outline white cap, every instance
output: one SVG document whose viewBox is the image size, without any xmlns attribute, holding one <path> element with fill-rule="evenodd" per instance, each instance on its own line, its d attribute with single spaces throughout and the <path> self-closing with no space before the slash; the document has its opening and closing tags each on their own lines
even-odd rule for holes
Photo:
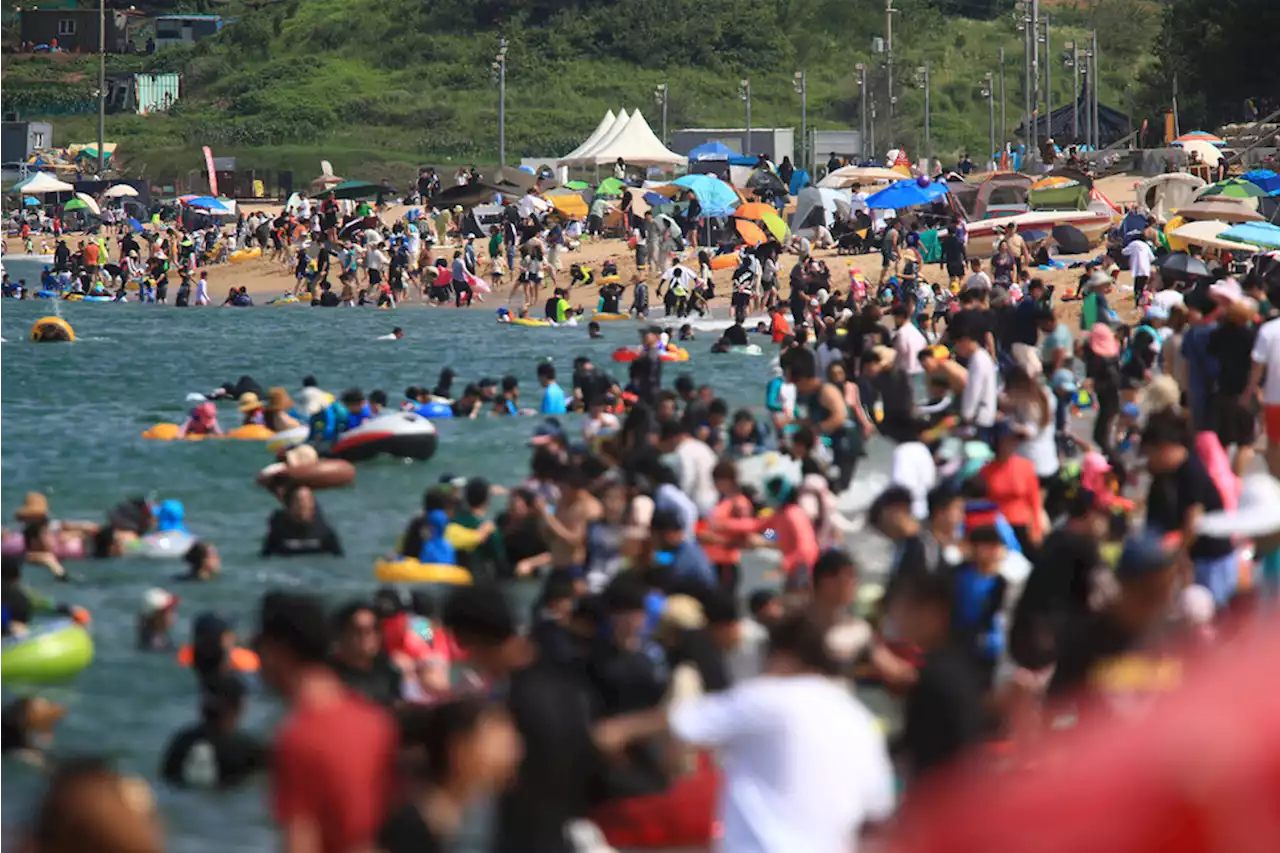
<svg viewBox="0 0 1280 853">
<path fill-rule="evenodd" d="M 149 615 L 171 609 L 177 606 L 180 598 L 161 588 L 150 588 L 144 593 L 143 602 L 143 613 Z"/>
</svg>

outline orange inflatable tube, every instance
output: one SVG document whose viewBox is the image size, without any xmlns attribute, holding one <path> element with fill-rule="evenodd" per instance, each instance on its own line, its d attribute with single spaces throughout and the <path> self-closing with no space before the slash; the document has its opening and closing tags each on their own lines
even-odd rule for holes
<svg viewBox="0 0 1280 853">
<path fill-rule="evenodd" d="M 239 672 L 252 673 L 258 671 L 260 664 L 258 655 L 250 649 L 239 647 L 233 647 L 227 655 L 233 669 Z M 178 663 L 182 666 L 188 668 L 193 665 L 193 648 L 189 645 L 184 645 L 178 650 L 177 657 Z"/>
</svg>

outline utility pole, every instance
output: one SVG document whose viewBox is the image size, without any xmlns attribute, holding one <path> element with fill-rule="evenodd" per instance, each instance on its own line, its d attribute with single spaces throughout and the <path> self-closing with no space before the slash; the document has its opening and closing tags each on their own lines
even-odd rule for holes
<svg viewBox="0 0 1280 853">
<path fill-rule="evenodd" d="M 874 100 L 871 102 L 870 142 L 870 149 L 873 153 L 871 161 L 879 164 L 879 158 L 874 153 L 877 150 L 876 145 L 876 130 L 875 123 L 877 116 L 876 102 Z"/>
<path fill-rule="evenodd" d="M 1043 37 L 1044 47 L 1043 60 L 1044 72 L 1045 138 L 1050 138 L 1052 134 L 1051 118 L 1052 114 L 1052 81 L 1051 70 L 1053 66 L 1051 46 L 1050 23 L 1050 15 L 1046 13 L 1043 19 Z"/>
<path fill-rule="evenodd" d="M 743 156 L 751 156 L 751 134 L 752 130 L 751 111 L 751 90 L 749 78 L 742 78 L 740 82 L 739 96 L 745 103 L 745 129 L 743 151 Z"/>
<path fill-rule="evenodd" d="M 1031 86 L 1030 94 L 1033 114 L 1028 155 L 1038 151 L 1039 123 L 1040 88 L 1039 62 L 1039 0 L 1031 0 L 1030 5 L 1029 40 L 1030 53 L 1029 62 L 1029 70 Z"/>
<path fill-rule="evenodd" d="M 1180 136 L 1178 97 L 1178 76 L 1175 71 L 1172 78 L 1172 102 L 1173 130 L 1175 139 Z"/>
<path fill-rule="evenodd" d="M 1079 140 L 1079 59 L 1077 43 L 1073 40 L 1065 45 L 1066 49 L 1070 51 L 1069 55 L 1065 57 L 1065 65 L 1072 69 L 1072 144 L 1078 144 Z"/>
<path fill-rule="evenodd" d="M 989 114 L 989 141 L 990 157 L 994 157 L 996 148 L 995 135 L 994 81 L 992 72 L 989 72 L 984 75 L 981 85 L 981 95 L 988 100 Z"/>
<path fill-rule="evenodd" d="M 923 88 L 924 94 L 924 156 L 929 167 L 926 171 L 931 173 L 932 148 L 931 143 L 931 123 L 930 81 L 928 64 L 926 63 L 916 69 L 919 83 Z"/>
<path fill-rule="evenodd" d="M 491 66 L 493 72 L 497 80 L 499 91 L 498 118 L 498 132 L 499 164 L 500 168 L 506 166 L 505 107 L 507 59 L 508 42 L 507 38 L 500 38 L 499 49 Z"/>
<path fill-rule="evenodd" d="M 893 93 L 893 38 L 892 23 L 893 15 L 900 11 L 893 8 L 893 0 L 886 0 L 886 69 L 888 108 L 888 122 L 887 141 L 890 148 L 894 147 L 894 133 L 895 97 Z"/>
<path fill-rule="evenodd" d="M 99 37 L 98 41 L 99 53 L 98 98 L 97 151 L 97 176 L 101 180 L 105 173 L 105 99 L 106 95 L 105 72 L 105 0 L 99 0 Z"/>
<path fill-rule="evenodd" d="M 1007 136 L 1006 104 L 1005 95 L 1005 52 L 1002 46 L 998 50 L 999 78 L 999 97 L 1000 101 L 999 112 L 1000 140 L 1000 148 L 1003 153 Z"/>
<path fill-rule="evenodd" d="M 1033 111 L 1033 103 L 1031 93 L 1031 42 L 1030 19 L 1028 8 L 1024 5 L 1021 12 L 1018 27 L 1024 37 L 1024 63 L 1023 86 L 1024 114 L 1024 140 L 1028 155 L 1033 145 L 1034 132 Z"/>
<path fill-rule="evenodd" d="M 661 108 L 661 129 L 662 135 L 661 139 L 664 145 L 667 145 L 668 131 L 668 88 L 666 83 L 656 85 L 654 93 L 655 101 Z"/>
<path fill-rule="evenodd" d="M 1091 41 L 1093 72 L 1092 79 L 1093 96 L 1092 107 L 1092 125 L 1094 136 L 1094 150 L 1101 150 L 1101 138 L 1099 122 L 1100 61 L 1097 34 L 1096 29 L 1091 31 Z"/>
<path fill-rule="evenodd" d="M 854 68 L 859 73 L 858 84 L 860 91 L 860 117 L 861 129 L 860 146 L 862 159 L 866 161 L 867 151 L 875 149 L 869 147 L 867 103 L 868 96 L 867 89 L 867 67 L 865 63 L 858 62 Z"/>
<path fill-rule="evenodd" d="M 804 70 L 793 73 L 795 93 L 800 95 L 801 105 L 801 131 L 800 168 L 806 168 L 809 161 L 810 150 L 807 122 L 807 74 Z"/>
</svg>

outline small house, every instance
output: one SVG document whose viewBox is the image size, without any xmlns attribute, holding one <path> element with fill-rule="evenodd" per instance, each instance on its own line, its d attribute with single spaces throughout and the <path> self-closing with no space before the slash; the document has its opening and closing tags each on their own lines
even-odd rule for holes
<svg viewBox="0 0 1280 853">
<path fill-rule="evenodd" d="M 215 34 L 223 27 L 223 19 L 217 15 L 186 14 L 188 15 L 172 15 L 157 17 L 154 21 L 154 42 L 157 49 L 178 45 L 192 44 L 202 39 Z"/>
</svg>

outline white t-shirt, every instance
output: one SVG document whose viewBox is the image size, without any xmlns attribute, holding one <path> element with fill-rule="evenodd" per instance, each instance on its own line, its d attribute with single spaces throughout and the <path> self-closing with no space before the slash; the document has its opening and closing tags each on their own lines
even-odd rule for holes
<svg viewBox="0 0 1280 853">
<path fill-rule="evenodd" d="M 911 322 L 907 322 L 897 329 L 894 336 L 894 348 L 897 353 L 896 368 L 912 375 L 921 373 L 924 369 L 919 360 L 918 356 L 928 346 L 928 342 L 921 331 Z"/>
<path fill-rule="evenodd" d="M 1135 277 L 1149 277 L 1152 269 L 1151 265 L 1154 258 L 1154 254 L 1150 246 L 1143 239 L 1134 239 L 1123 249 L 1123 253 L 1129 260 L 1130 273 Z"/>
<path fill-rule="evenodd" d="M 695 438 L 685 438 L 676 448 L 674 453 L 679 465 L 679 482 L 681 490 L 693 500 L 702 514 L 709 513 L 720 499 L 712 475 L 718 460 L 716 453 L 705 443 Z"/>
<path fill-rule="evenodd" d="M 891 484 L 907 489 L 912 494 L 912 512 L 918 518 L 923 519 L 928 517 L 928 493 L 937 484 L 937 469 L 931 453 L 926 445 L 918 441 L 909 441 L 897 445 L 894 449 L 891 462 Z"/>
<path fill-rule="evenodd" d="M 1252 362 L 1266 365 L 1266 374 L 1263 386 L 1263 404 L 1268 405 L 1280 405 L 1280 321 L 1272 320 L 1263 324 L 1259 330 L 1252 351 Z"/>
<path fill-rule="evenodd" d="M 1170 312 L 1175 305 L 1185 305 L 1184 295 L 1180 292 L 1172 288 L 1159 291 L 1152 295 L 1152 300 L 1153 304 L 1165 309 Z"/>
<path fill-rule="evenodd" d="M 983 290 L 989 290 L 992 286 L 992 281 L 989 275 L 984 271 L 979 271 L 969 276 L 965 281 L 963 287 L 964 290 L 974 289 Z"/>
<path fill-rule="evenodd" d="M 865 822 L 886 819 L 894 809 L 894 777 L 883 736 L 870 713 L 839 682 L 817 675 L 784 677 L 763 676 L 670 709 L 670 729 L 683 741 L 716 748 L 724 774 L 719 807 L 724 834 L 719 848 L 727 853 L 856 853 L 859 827 Z"/>
</svg>

